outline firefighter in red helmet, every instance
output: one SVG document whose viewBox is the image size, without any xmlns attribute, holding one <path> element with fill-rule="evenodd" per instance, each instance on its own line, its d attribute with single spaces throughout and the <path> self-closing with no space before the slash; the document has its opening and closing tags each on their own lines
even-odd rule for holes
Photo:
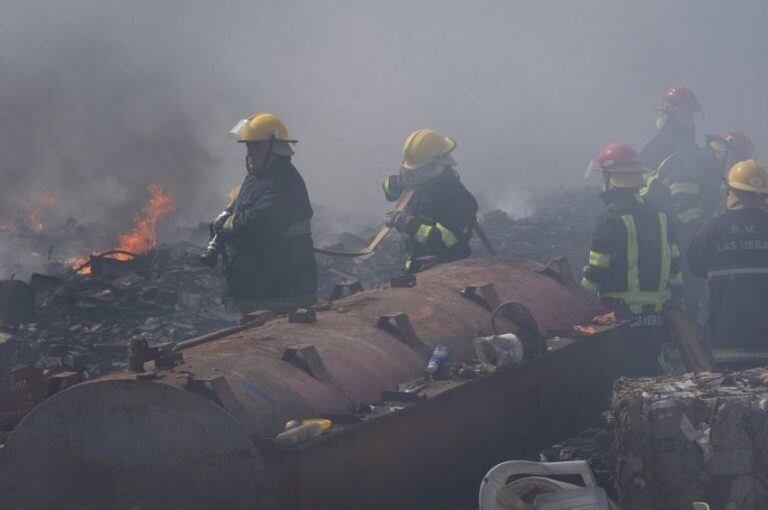
<svg viewBox="0 0 768 510">
<path fill-rule="evenodd" d="M 589 261 L 581 285 L 597 294 L 603 303 L 620 317 L 629 320 L 631 325 L 625 338 L 624 372 L 628 375 L 651 375 L 660 373 L 659 357 L 662 341 L 666 338 L 664 312 L 673 299 L 679 299 L 682 278 L 674 225 L 665 213 L 645 203 L 638 193 L 644 182 L 645 169 L 637 152 L 627 144 L 616 142 L 605 147 L 597 157 L 595 170 L 604 173 L 605 191 L 600 195 L 606 206 L 606 212 L 598 221 L 589 249 Z"/>
<path fill-rule="evenodd" d="M 702 109 L 694 93 L 686 86 L 676 85 L 663 92 L 656 109 L 660 114 L 657 120 L 657 133 L 641 152 L 641 159 L 649 170 L 644 188 L 640 194 L 649 204 L 667 213 L 671 222 L 675 222 L 680 249 L 685 250 L 692 238 L 707 218 L 707 210 L 714 210 L 714 205 L 708 203 L 717 197 L 722 176 L 721 171 L 715 171 L 711 155 L 695 142 L 695 117 Z M 687 273 L 687 268 L 683 266 L 685 281 L 684 292 L 686 307 L 691 320 L 695 321 L 705 288 Z"/>
</svg>

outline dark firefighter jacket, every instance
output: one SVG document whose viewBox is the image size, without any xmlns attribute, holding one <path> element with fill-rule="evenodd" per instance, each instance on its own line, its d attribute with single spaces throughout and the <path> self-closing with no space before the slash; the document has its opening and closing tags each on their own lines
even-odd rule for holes
<svg viewBox="0 0 768 510">
<path fill-rule="evenodd" d="M 606 205 L 606 211 L 598 223 L 590 245 L 589 264 L 586 268 L 582 285 L 596 293 L 606 302 L 617 303 L 615 309 L 620 312 L 628 312 L 633 320 L 633 326 L 663 326 L 663 308 L 671 299 L 672 287 L 682 283 L 674 226 L 669 222 L 666 214 L 644 203 L 633 190 L 614 188 L 600 195 Z"/>
<path fill-rule="evenodd" d="M 313 213 L 304 181 L 288 157 L 280 156 L 261 174 L 250 174 L 246 176 L 233 208 L 233 229 L 225 237 L 228 249 L 229 261 L 226 271 L 227 291 L 230 296 L 237 299 L 256 300 L 261 307 L 268 308 L 296 305 L 307 306 L 315 301 L 317 282 L 317 272 L 313 249 L 310 224 Z"/>
<path fill-rule="evenodd" d="M 694 275 L 708 279 L 711 303 L 710 325 L 712 334 L 713 353 L 715 361 L 727 362 L 730 356 L 740 357 L 740 352 L 757 354 L 764 353 L 761 358 L 768 358 L 768 212 L 752 208 L 725 212 L 709 221 L 693 240 L 687 253 L 689 268 Z"/>
<path fill-rule="evenodd" d="M 655 207 L 674 216 L 683 232 L 689 231 L 688 237 L 692 236 L 707 217 L 713 213 L 720 194 L 721 172 L 711 152 L 700 148 L 694 140 L 695 129 L 679 125 L 670 118 L 641 152 L 641 160 L 651 171 L 646 188 L 640 194 Z"/>
<path fill-rule="evenodd" d="M 406 243 L 409 259 L 406 263 L 407 270 L 411 259 L 432 255 L 437 256 L 440 261 L 449 261 L 469 257 L 471 253 L 469 242 L 476 219 L 478 204 L 473 195 L 463 186 L 456 171 L 447 166 L 441 174 L 416 188 L 406 212 L 414 218 L 408 225 L 406 231 L 408 238 Z M 396 201 L 406 187 L 399 175 L 393 175 L 384 180 L 383 187 L 387 201 Z"/>
</svg>

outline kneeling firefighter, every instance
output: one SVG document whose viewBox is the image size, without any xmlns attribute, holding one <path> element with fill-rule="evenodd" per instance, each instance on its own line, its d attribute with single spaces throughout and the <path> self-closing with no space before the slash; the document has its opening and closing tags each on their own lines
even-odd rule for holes
<svg viewBox="0 0 768 510">
<path fill-rule="evenodd" d="M 455 168 L 456 163 L 451 154 L 457 142 L 431 129 L 421 129 L 414 132 L 406 139 L 403 150 L 403 157 L 399 174 L 387 177 L 382 184 L 387 201 L 397 201 L 406 190 L 413 190 L 413 195 L 404 211 L 395 213 L 387 219 L 389 225 L 408 236 L 406 241 L 407 255 L 404 270 L 409 273 L 418 272 L 435 264 L 469 257 L 471 253 L 469 244 L 476 221 L 478 206 L 477 200 L 463 185 Z"/>
<path fill-rule="evenodd" d="M 748 368 L 768 364 L 768 276 L 768 171 L 753 160 L 747 160 L 735 164 L 729 172 L 727 179 L 726 211 L 709 221 L 692 241 L 687 254 L 690 270 L 696 276 L 707 279 L 710 292 L 710 324 L 713 364 L 719 368 Z"/>
<path fill-rule="evenodd" d="M 630 327 L 625 338 L 625 375 L 651 375 L 660 373 L 658 359 L 666 333 L 664 311 L 672 301 L 681 301 L 682 276 L 674 226 L 665 213 L 646 204 L 637 194 L 644 182 L 645 167 L 641 164 L 639 156 L 633 148 L 623 143 L 614 143 L 605 147 L 598 156 L 595 170 L 604 173 L 605 191 L 600 195 L 607 208 L 603 216 L 599 219 L 589 248 L 589 262 L 581 285 L 598 294 L 603 303 L 619 317 L 630 321 Z"/>
<path fill-rule="evenodd" d="M 291 161 L 293 141 L 281 119 L 269 113 L 259 113 L 239 122 L 230 132 L 238 142 L 245 144 L 247 174 L 238 192 L 231 193 L 231 204 L 213 224 L 217 234 L 221 236 L 227 249 L 225 272 L 228 296 L 234 300 L 241 315 L 258 310 L 285 310 L 313 305 L 316 301 L 317 275 L 311 232 L 311 220 L 313 213 L 304 181 Z"/>
</svg>

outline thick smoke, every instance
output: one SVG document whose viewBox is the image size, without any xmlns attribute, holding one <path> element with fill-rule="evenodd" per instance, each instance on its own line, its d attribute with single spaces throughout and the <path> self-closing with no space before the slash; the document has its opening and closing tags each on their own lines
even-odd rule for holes
<svg viewBox="0 0 768 510">
<path fill-rule="evenodd" d="M 122 48 L 100 35 L 72 33 L 60 35 L 56 45 L 45 46 L 44 59 L 23 52 L 4 60 L 0 101 L 0 166 L 3 178 L 0 200 L 6 215 L 23 213 L 39 195 L 49 195 L 56 199 L 56 204 L 48 214 L 71 215 L 81 221 L 96 221 L 117 232 L 125 230 L 147 199 L 147 186 L 151 181 L 161 184 L 185 206 L 184 214 L 204 211 L 201 207 L 216 162 L 200 139 L 183 107 L 175 98 L 171 86 L 173 80 L 164 69 L 152 69 L 130 58 Z"/>
<path fill-rule="evenodd" d="M 123 223 L 142 205 L 148 180 L 159 181 L 180 200 L 176 222 L 193 222 L 217 211 L 227 190 L 242 180 L 243 152 L 225 134 L 238 119 L 257 111 L 272 111 L 283 117 L 299 141 L 296 162 L 309 184 L 312 201 L 376 218 L 385 208 L 378 183 L 398 166 L 402 141 L 413 128 L 434 127 L 459 140 L 456 156 L 466 184 L 482 198 L 485 206 L 523 207 L 530 190 L 581 184 L 586 165 L 603 144 L 619 138 L 641 147 L 653 134 L 653 106 L 661 90 L 675 83 L 685 83 L 697 93 L 707 115 L 699 134 L 721 129 L 744 130 L 762 147 L 768 137 L 764 59 L 768 44 L 764 28 L 768 5 L 758 0 L 712 3 L 693 0 L 632 2 L 583 1 L 575 2 L 484 1 L 368 2 L 305 1 L 257 2 L 199 2 L 193 1 L 73 2 L 4 2 L 0 19 L 0 208 L 6 208 L 30 189 L 58 195 L 78 218 Z"/>
</svg>

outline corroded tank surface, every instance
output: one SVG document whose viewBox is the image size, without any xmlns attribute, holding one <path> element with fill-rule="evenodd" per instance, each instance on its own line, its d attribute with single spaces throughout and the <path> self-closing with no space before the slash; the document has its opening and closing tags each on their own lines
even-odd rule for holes
<svg viewBox="0 0 768 510">
<path fill-rule="evenodd" d="M 491 305 L 467 299 L 461 291 L 492 283 L 500 301 L 513 300 L 527 306 L 543 331 L 556 334 L 588 321 L 602 311 L 597 299 L 577 286 L 563 286 L 558 275 L 537 264 L 510 259 L 471 259 L 441 266 L 418 275 L 418 285 L 408 288 L 383 288 L 366 291 L 335 302 L 332 309 L 318 313 L 317 322 L 294 323 L 281 319 L 183 350 L 184 362 L 176 368 L 146 375 L 120 374 L 74 386 L 47 400 L 26 417 L 9 438 L 0 463 L 0 508 L 272 508 L 353 508 L 365 498 L 334 505 L 332 483 L 324 482 L 323 505 L 310 493 L 312 475 L 295 465 L 296 451 L 275 448 L 259 438 L 273 437 L 288 419 L 348 414 L 359 405 L 381 401 L 382 391 L 395 391 L 400 384 L 420 377 L 428 354 L 436 344 L 452 344 L 456 361 L 473 358 L 472 340 L 479 330 L 489 332 Z M 343 432 L 323 439 L 308 457 L 331 472 L 343 468 L 332 459 L 369 466 L 374 480 L 398 479 L 384 451 L 377 451 L 376 458 L 358 458 L 370 454 L 355 432 Z M 505 410 L 454 422 L 455 434 L 498 429 L 511 415 Z M 387 430 L 408 435 L 413 418 L 399 420 L 397 412 L 372 421 L 392 426 L 377 425 L 376 443 L 387 436 Z M 469 416 L 482 407 L 475 396 L 450 398 L 452 414 Z M 442 463 L 444 447 L 428 442 L 412 454 Z M 408 465 L 410 453 L 397 450 L 394 435 L 388 450 L 398 455 L 396 464 Z M 446 394 L 473 395 L 458 385 L 438 396 L 448 402 Z M 421 413 L 413 425 L 414 432 L 428 422 L 430 413 Z M 502 379 L 492 379 L 485 392 L 500 388 Z M 326 454 L 318 454 L 335 442 L 339 444 Z M 432 413 L 444 420 L 446 408 Z M 520 409 L 521 416 L 533 411 Z"/>
</svg>

